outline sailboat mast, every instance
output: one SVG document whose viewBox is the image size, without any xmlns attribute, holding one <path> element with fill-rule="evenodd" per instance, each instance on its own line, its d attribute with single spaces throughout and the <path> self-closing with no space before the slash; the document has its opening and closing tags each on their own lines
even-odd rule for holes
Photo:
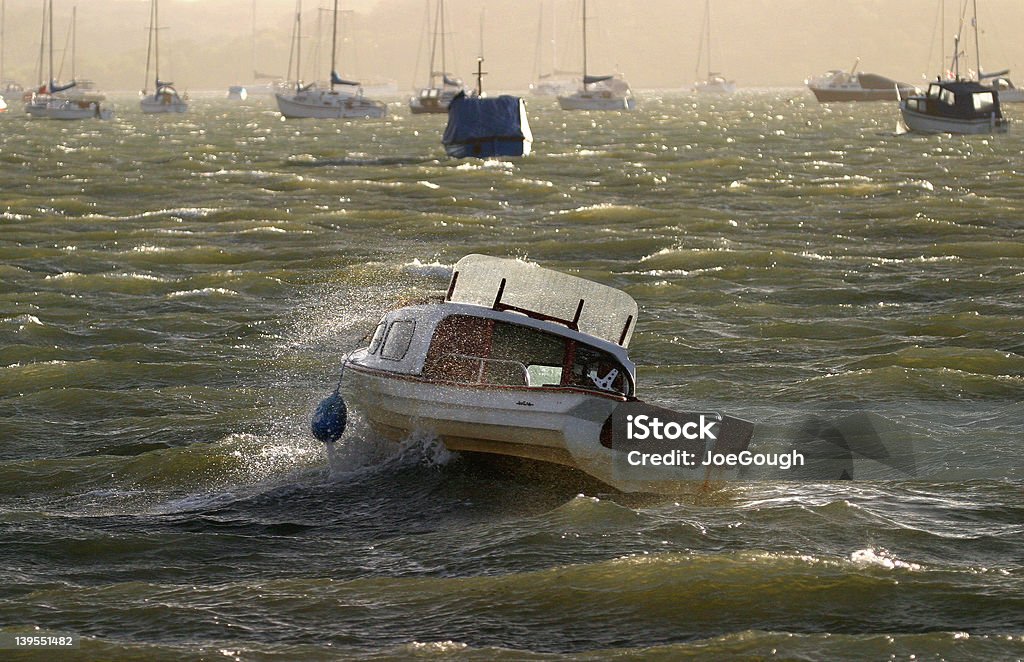
<svg viewBox="0 0 1024 662">
<path fill-rule="evenodd" d="M 446 61 L 446 37 L 445 33 L 446 29 L 445 23 L 444 4 L 444 0 L 439 0 L 440 6 L 440 12 L 441 46 L 442 77 L 446 76 L 448 72 Z"/>
<path fill-rule="evenodd" d="M 145 97 L 148 88 L 149 74 L 151 61 L 153 34 L 153 8 L 151 4 L 151 9 L 148 39 L 147 50 L 146 68 L 143 88 L 142 93 Z"/>
<path fill-rule="evenodd" d="M 51 91 L 54 86 L 53 75 L 53 20 L 52 16 L 53 8 L 52 0 L 49 0 L 49 27 L 48 25 L 49 33 L 49 74 L 48 78 L 49 82 L 49 88 Z"/>
<path fill-rule="evenodd" d="M 543 45 L 543 3 L 542 3 L 538 19 L 537 30 L 537 39 L 535 55 L 534 70 L 534 78 L 538 80 L 542 73 Z"/>
<path fill-rule="evenodd" d="M 154 56 L 156 80 L 155 87 L 159 89 L 159 82 L 160 78 L 159 71 L 159 35 L 158 0 L 153 0 L 154 45 Z"/>
<path fill-rule="evenodd" d="M 434 17 L 433 33 L 432 38 L 431 47 L 429 79 L 429 87 L 435 87 L 435 61 L 438 36 L 438 29 L 440 13 L 440 4 L 441 0 L 438 0 L 438 7 Z M 428 18 L 429 16 L 429 0 L 427 0 L 428 4 Z"/>
<path fill-rule="evenodd" d="M 554 75 L 557 70 L 557 16 L 555 3 L 552 3 L 552 35 L 551 39 L 552 49 L 552 74 Z"/>
<path fill-rule="evenodd" d="M 296 25 L 295 23 L 296 37 L 296 79 L 298 88 L 302 88 L 301 65 L 301 41 L 302 37 L 301 18 L 301 0 L 298 0 L 297 4 Z"/>
<path fill-rule="evenodd" d="M 45 48 L 45 43 L 47 12 L 47 1 L 43 0 L 42 8 L 43 6 L 40 40 L 40 46 L 38 62 L 37 77 L 37 88 L 42 86 Z"/>
<path fill-rule="evenodd" d="M 0 83 L 6 80 L 4 73 L 4 52 L 6 43 L 5 36 L 5 28 L 6 0 L 0 0 Z"/>
<path fill-rule="evenodd" d="M 72 19 L 72 29 L 71 52 L 71 80 L 76 81 L 76 54 L 77 32 L 77 5 L 73 6 Z"/>
<path fill-rule="evenodd" d="M 945 68 L 945 62 L 944 58 L 941 54 L 942 42 L 945 38 L 946 33 L 945 0 L 940 0 L 940 17 L 941 27 L 939 43 L 940 61 L 940 75 L 944 75 Z"/>
<path fill-rule="evenodd" d="M 980 45 L 978 23 L 977 0 L 973 0 L 973 19 L 974 37 L 976 49 L 976 57 L 977 77 L 979 82 L 981 82 L 983 73 L 982 70 L 980 55 Z"/>
<path fill-rule="evenodd" d="M 251 23 L 252 27 L 251 34 L 251 68 L 254 84 L 257 78 L 256 55 L 256 0 L 252 0 L 251 15 Z"/>
<path fill-rule="evenodd" d="M 710 5 L 710 0 L 706 0 L 705 24 L 706 30 L 706 38 L 705 40 L 707 48 L 707 57 L 708 77 L 710 80 L 713 70 L 711 59 L 711 28 Z"/>
<path fill-rule="evenodd" d="M 337 26 L 338 4 L 338 0 L 334 0 L 333 6 L 332 23 L 332 38 L 331 47 L 332 51 L 331 56 L 331 90 L 333 90 L 335 86 L 336 58 L 336 46 Z"/>
<path fill-rule="evenodd" d="M 583 55 L 583 89 L 586 90 L 587 86 L 587 16 L 587 4 L 586 0 L 583 0 L 582 13 L 582 33 Z"/>
</svg>

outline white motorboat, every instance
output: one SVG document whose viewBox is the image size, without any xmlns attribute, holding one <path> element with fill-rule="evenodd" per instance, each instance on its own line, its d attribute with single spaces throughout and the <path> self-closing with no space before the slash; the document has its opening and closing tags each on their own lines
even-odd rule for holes
<svg viewBox="0 0 1024 662">
<path fill-rule="evenodd" d="M 433 34 L 431 46 L 429 77 L 428 85 L 422 88 L 409 99 L 409 107 L 412 114 L 446 114 L 452 100 L 465 89 L 464 81 L 447 71 L 445 15 L 444 0 L 437 0 L 436 15 L 433 24 Z M 435 67 L 439 49 L 440 71 Z M 440 41 L 440 49 L 437 48 Z"/>
<path fill-rule="evenodd" d="M 701 44 L 704 48 L 698 47 L 698 56 L 695 77 L 699 76 L 702 55 L 706 57 L 706 62 L 708 70 L 707 77 L 703 80 L 695 82 L 692 89 L 696 94 L 725 96 L 733 94 L 736 90 L 736 81 L 728 80 L 719 73 L 711 70 L 711 29 L 710 0 L 706 0 L 703 25 L 704 29 L 701 35 Z"/>
<path fill-rule="evenodd" d="M 805 82 L 819 103 L 841 102 L 890 101 L 916 94 L 920 92 L 915 86 L 876 74 L 868 73 L 856 73 L 859 57 L 850 71 L 831 70 L 822 75 L 809 78 Z"/>
<path fill-rule="evenodd" d="M 279 110 L 284 117 L 290 119 L 382 118 L 387 115 L 387 106 L 382 102 L 365 98 L 359 82 L 342 79 L 336 71 L 336 54 L 338 2 L 334 1 L 333 16 L 331 62 L 331 75 L 328 89 L 320 88 L 314 83 L 307 85 L 298 82 L 293 92 L 277 92 L 275 96 Z M 297 20 L 301 21 L 301 11 Z"/>
<path fill-rule="evenodd" d="M 989 86 L 998 92 L 1000 103 L 1024 103 L 1024 88 L 1020 88 L 1014 85 L 1012 81 L 1003 75 L 993 77 Z"/>
<path fill-rule="evenodd" d="M 150 55 L 153 55 L 155 79 L 155 89 L 151 95 L 143 88 L 140 104 L 142 112 L 149 114 L 183 113 L 188 111 L 188 97 L 180 95 L 174 86 L 173 82 L 162 81 L 160 77 L 159 34 L 160 28 L 158 24 L 159 13 L 158 8 L 158 0 L 152 0 L 151 8 L 145 82 L 149 83 L 149 75 Z"/>
<path fill-rule="evenodd" d="M 6 112 L 8 108 L 8 106 L 3 96 L 0 96 L 0 112 Z"/>
<path fill-rule="evenodd" d="M 246 87 L 241 85 L 231 85 L 228 90 L 227 97 L 228 100 L 243 101 L 247 99 L 248 95 L 248 91 Z"/>
<path fill-rule="evenodd" d="M 638 305 L 628 294 L 610 287 L 516 260 L 469 254 L 456 264 L 445 300 L 402 307 L 387 313 L 380 321 L 367 346 L 346 357 L 341 384 L 375 432 L 398 442 L 419 431 L 435 435 L 451 450 L 512 456 L 573 467 L 623 491 L 648 491 L 653 483 L 625 469 L 623 449 L 615 443 L 614 417 L 628 409 L 646 406 L 635 398 L 636 370 L 626 351 L 637 320 Z M 319 406 L 312 427 L 322 441 L 334 441 L 343 433 L 345 406 L 338 391 Z M 752 426 L 737 419 L 717 417 L 722 427 L 713 446 L 743 449 L 749 442 Z M 674 475 L 676 479 L 703 480 L 708 476 L 702 467 Z"/>
</svg>

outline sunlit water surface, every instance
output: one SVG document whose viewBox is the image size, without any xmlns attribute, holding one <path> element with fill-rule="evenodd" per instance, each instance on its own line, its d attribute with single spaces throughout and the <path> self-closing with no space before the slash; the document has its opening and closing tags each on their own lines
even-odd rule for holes
<svg viewBox="0 0 1024 662">
<path fill-rule="evenodd" d="M 439 143 L 444 117 L 410 117 L 399 101 L 386 121 L 283 123 L 268 101 L 196 100 L 187 116 L 146 117 L 125 97 L 114 122 L 33 122 L 12 111 L 0 122 L 0 629 L 77 633 L 83 656 L 110 659 L 316 659 L 569 659 L 721 657 L 1010 659 L 1024 655 L 1024 407 L 1024 165 L 1024 128 L 996 138 L 896 135 L 893 103 L 822 107 L 796 89 L 712 101 L 646 94 L 636 114 L 562 113 L 552 100 L 528 99 L 535 155 L 515 162 L 447 160 Z M 330 457 L 307 433 L 310 410 L 333 385 L 341 353 L 360 345 L 382 312 L 401 299 L 445 288 L 452 263 L 469 252 L 519 256 L 624 289 L 640 303 L 641 315 L 631 348 L 643 399 L 668 407 L 725 409 L 757 422 L 763 442 L 781 448 L 801 421 L 859 410 L 884 416 L 916 448 L 916 477 L 896 481 L 744 482 L 684 497 L 632 497 L 540 472 L 526 475 L 447 453 L 426 437 L 400 448 L 376 439 L 358 414 Z"/>
</svg>

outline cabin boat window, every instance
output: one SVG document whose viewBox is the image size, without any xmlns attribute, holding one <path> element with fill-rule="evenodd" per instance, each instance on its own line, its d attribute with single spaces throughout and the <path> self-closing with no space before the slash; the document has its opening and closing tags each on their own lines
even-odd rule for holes
<svg viewBox="0 0 1024 662">
<path fill-rule="evenodd" d="M 942 89 L 941 93 L 939 97 L 941 102 L 947 105 L 951 106 L 955 105 L 955 96 L 953 92 L 947 89 Z"/>
<path fill-rule="evenodd" d="M 927 94 L 928 98 L 938 98 L 942 88 L 937 85 L 933 84 L 929 86 Z"/>
<path fill-rule="evenodd" d="M 993 111 L 995 103 L 993 94 L 990 92 L 985 92 L 981 93 L 975 93 L 973 97 L 974 111 L 981 113 L 989 113 Z"/>
<path fill-rule="evenodd" d="M 380 346 L 383 339 L 386 327 L 386 323 L 383 319 L 377 326 L 370 341 L 368 348 L 368 353 L 372 354 L 376 353 Z"/>
<path fill-rule="evenodd" d="M 626 396 L 633 394 L 627 369 L 610 353 L 542 330 L 510 323 L 461 315 L 452 315 L 441 321 L 437 326 L 424 362 L 423 375 L 428 378 L 461 383 L 521 387 L 571 387 Z"/>
<path fill-rule="evenodd" d="M 400 360 L 404 358 L 410 346 L 415 330 L 416 322 L 413 320 L 397 320 L 392 322 L 389 328 L 380 354 L 383 359 Z"/>
</svg>

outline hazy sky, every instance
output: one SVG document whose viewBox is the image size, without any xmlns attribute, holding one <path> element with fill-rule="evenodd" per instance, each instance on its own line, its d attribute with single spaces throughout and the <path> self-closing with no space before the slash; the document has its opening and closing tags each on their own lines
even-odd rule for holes
<svg viewBox="0 0 1024 662">
<path fill-rule="evenodd" d="M 941 0 L 712 0 L 712 65 L 742 86 L 799 86 L 807 76 L 835 68 L 848 68 L 860 56 L 860 68 L 915 83 L 939 73 L 941 56 L 950 55 L 960 10 L 960 0 L 945 0 L 945 31 L 939 26 Z M 263 73 L 286 74 L 295 0 L 255 0 L 255 41 L 253 37 L 253 0 L 163 0 L 160 5 L 162 73 L 184 89 L 219 89 L 233 82 L 250 83 L 254 66 Z M 483 42 L 487 89 L 523 89 L 542 70 L 550 70 L 554 43 L 559 68 L 580 67 L 580 0 L 446 0 L 449 69 L 468 80 Z M 688 86 L 694 79 L 705 0 L 589 0 L 590 70 L 594 73 L 622 72 L 635 88 Z M 423 82 L 427 75 L 426 0 L 342 0 L 344 35 L 339 70 L 346 77 L 394 79 L 403 91 Z M 148 0 L 54 0 L 57 50 L 63 49 L 73 5 L 78 4 L 77 72 L 109 90 L 137 90 L 143 85 L 149 9 Z M 1011 67 L 1024 83 L 1024 3 L 1020 0 L 978 0 L 983 64 L 989 69 Z M 5 75 L 30 85 L 37 80 L 42 0 L 7 0 L 3 65 Z M 304 79 L 329 75 L 329 14 L 316 8 L 331 6 L 331 0 L 304 0 Z M 314 72 L 318 15 L 323 36 L 318 71 Z M 973 64 L 974 44 L 971 36 L 964 44 Z M 71 75 L 68 61 L 63 78 Z"/>
</svg>

